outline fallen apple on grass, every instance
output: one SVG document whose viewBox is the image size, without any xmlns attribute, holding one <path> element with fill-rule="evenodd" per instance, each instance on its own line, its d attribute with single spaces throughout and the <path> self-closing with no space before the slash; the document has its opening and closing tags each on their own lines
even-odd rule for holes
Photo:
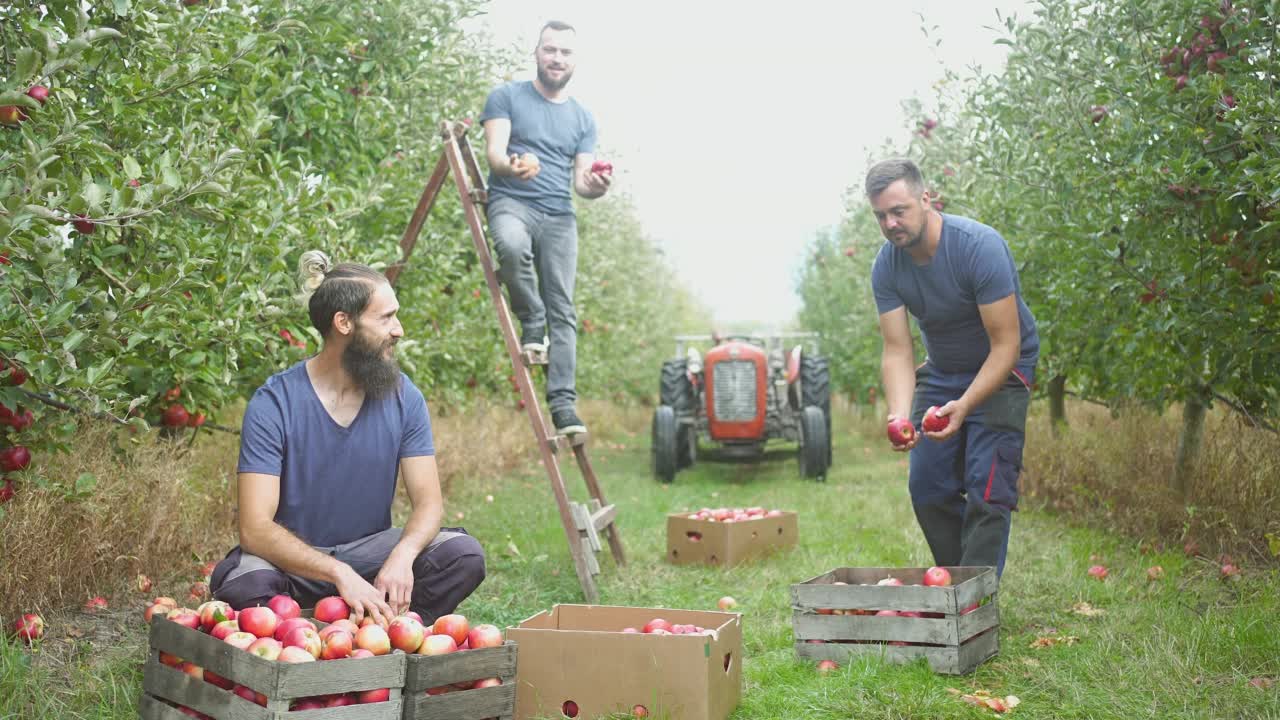
<svg viewBox="0 0 1280 720">
<path fill-rule="evenodd" d="M 718 608 L 722 611 L 729 611 L 737 606 L 737 601 L 733 598 L 729 596 L 721 597 L 717 604 Z"/>
<path fill-rule="evenodd" d="M 1093 565 L 1088 570 L 1088 575 L 1097 579 L 1100 581 L 1105 580 L 1109 573 L 1108 569 L 1104 566 L 1100 565 Z"/>
<path fill-rule="evenodd" d="M 43 619 L 37 614 L 29 613 L 23 615 L 16 620 L 14 626 L 15 632 L 17 637 L 29 645 L 40 639 L 43 635 L 45 627 Z"/>
<path fill-rule="evenodd" d="M 829 660 L 823 660 L 818 663 L 816 668 L 819 673 L 826 674 L 838 669 L 839 665 L 835 661 L 827 659 Z"/>
</svg>

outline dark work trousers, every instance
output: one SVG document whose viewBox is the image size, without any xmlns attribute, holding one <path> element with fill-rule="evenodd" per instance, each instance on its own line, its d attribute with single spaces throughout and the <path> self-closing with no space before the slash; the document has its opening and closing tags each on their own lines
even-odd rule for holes
<svg viewBox="0 0 1280 720">
<path fill-rule="evenodd" d="M 480 585 L 485 576 L 484 553 L 479 543 L 461 528 L 442 528 L 434 540 L 418 555 L 413 564 L 414 583 L 411 593 L 410 609 L 420 614 L 428 625 L 440 616 L 449 614 Z M 285 573 L 260 557 L 244 552 L 238 545 L 217 565 L 211 577 L 211 590 L 214 598 L 226 602 L 236 609 L 266 604 L 271 597 L 280 594 L 290 595 L 304 607 L 311 607 L 321 598 L 338 594 L 336 585 Z M 390 529 L 335 547 L 315 547 L 320 551 L 348 564 L 371 584 L 403 533 L 398 527 Z"/>
<path fill-rule="evenodd" d="M 994 566 L 1001 575 L 1004 569 L 1011 526 L 1011 512 L 1017 508 L 1019 475 L 1022 465 L 1026 418 L 1033 375 L 1014 371 L 1006 383 L 965 419 L 960 431 L 941 443 L 922 436 L 910 453 L 909 488 L 915 514 L 938 566 Z M 959 398 L 967 390 L 977 373 L 943 374 L 927 361 L 916 372 L 916 385 L 911 420 L 919 431 L 925 410 Z"/>
</svg>

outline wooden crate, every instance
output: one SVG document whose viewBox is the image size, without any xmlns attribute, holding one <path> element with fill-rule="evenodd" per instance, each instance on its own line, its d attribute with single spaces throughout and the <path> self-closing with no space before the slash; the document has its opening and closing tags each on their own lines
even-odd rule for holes
<svg viewBox="0 0 1280 720">
<path fill-rule="evenodd" d="M 512 719 L 515 705 L 517 657 L 517 643 L 509 640 L 499 647 L 475 649 L 434 656 L 408 654 L 403 710 L 403 720 L 481 720 L 488 718 Z M 428 695 L 425 690 L 492 677 L 498 677 L 503 684 L 493 687 L 459 690 L 437 695 Z"/>
<path fill-rule="evenodd" d="M 407 655 L 398 653 L 369 658 L 317 661 L 306 663 L 286 663 L 268 660 L 161 617 L 152 619 L 150 634 L 151 655 L 144 668 L 143 695 L 138 706 L 142 720 L 182 720 L 188 716 L 167 704 L 166 700 L 187 706 L 219 720 L 401 720 L 403 704 L 401 694 L 405 683 Z M 159 661 L 160 651 L 174 655 L 267 696 L 267 707 L 262 707 L 214 685 L 186 674 Z M 390 698 L 384 702 L 323 709 L 289 712 L 291 701 L 300 698 L 338 693 L 355 692 L 390 687 Z"/>
<path fill-rule="evenodd" d="M 925 658 L 935 673 L 965 675 L 999 652 L 998 581 L 994 567 L 951 567 L 952 585 L 945 587 L 923 586 L 924 568 L 840 568 L 791 586 L 796 654 L 803 659 L 843 661 L 858 655 L 877 655 L 889 662 L 902 663 Z M 879 610 L 912 611 L 930 614 L 925 617 L 877 616 L 873 614 L 838 614 L 834 613 Z M 877 581 L 892 576 L 905 583 L 901 586 L 876 586 Z M 984 603 L 966 614 L 963 610 L 978 602 Z"/>
</svg>

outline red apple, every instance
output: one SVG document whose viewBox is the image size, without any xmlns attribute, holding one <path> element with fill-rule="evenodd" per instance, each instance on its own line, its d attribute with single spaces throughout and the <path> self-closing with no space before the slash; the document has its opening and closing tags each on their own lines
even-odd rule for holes
<svg viewBox="0 0 1280 720">
<path fill-rule="evenodd" d="M 949 571 L 942 567 L 935 566 L 927 569 L 924 575 L 924 586 L 947 586 L 951 585 L 951 575 Z"/>
<path fill-rule="evenodd" d="M 447 635 L 429 635 L 424 640 L 421 646 L 417 649 L 417 653 L 430 656 L 447 654 L 457 651 L 457 645 L 451 636 Z"/>
<path fill-rule="evenodd" d="M 980 601 L 972 604 L 963 609 L 960 614 L 965 615 L 976 611 L 980 606 Z"/>
<path fill-rule="evenodd" d="M 826 674 L 839 668 L 839 666 L 835 661 L 829 660 L 822 660 L 817 665 L 817 670 L 819 673 Z"/>
<path fill-rule="evenodd" d="M 359 692 L 355 694 L 356 703 L 365 704 L 389 701 L 390 693 L 390 688 L 382 688 Z"/>
<path fill-rule="evenodd" d="M 351 612 L 350 608 L 344 600 L 338 596 L 330 596 L 321 599 L 316 604 L 314 612 L 314 616 L 316 620 L 324 623 L 331 623 L 340 619 L 349 618 Z"/>
<path fill-rule="evenodd" d="M 374 653 L 364 648 L 358 648 L 351 651 L 350 657 L 354 659 L 362 658 L 375 657 Z"/>
<path fill-rule="evenodd" d="M 225 620 L 218 623 L 212 628 L 209 631 L 210 636 L 219 640 L 224 640 L 230 635 L 234 633 L 240 632 L 238 628 L 238 623 L 234 620 Z"/>
<path fill-rule="evenodd" d="M 724 596 L 718 600 L 717 606 L 722 611 L 728 611 L 736 607 L 737 603 L 735 599 L 729 596 Z"/>
<path fill-rule="evenodd" d="M 275 628 L 272 636 L 283 643 L 287 634 L 291 631 L 298 628 L 310 628 L 314 630 L 314 627 L 310 621 L 305 618 L 297 617 L 281 621 Z M 322 641 L 324 637 L 323 633 L 318 633 Z M 327 628 L 332 626 L 325 626 Z"/>
<path fill-rule="evenodd" d="M 188 661 L 183 661 L 178 667 L 177 669 L 191 676 L 200 680 L 204 680 L 204 673 L 203 668 L 199 667 Z"/>
<path fill-rule="evenodd" d="M 222 640 L 226 643 L 245 651 L 249 651 L 250 649 L 259 639 L 250 633 L 239 631 L 233 631 L 225 636 Z"/>
<path fill-rule="evenodd" d="M 426 635 L 426 631 L 422 624 L 411 618 L 404 616 L 398 616 L 391 621 L 388 630 L 388 637 L 393 648 L 401 650 L 407 653 L 412 652 L 421 646 Z"/>
<path fill-rule="evenodd" d="M 320 709 L 325 708 L 324 701 L 314 698 L 304 698 L 295 701 L 290 707 L 290 711 L 300 711 L 307 710 Z"/>
<path fill-rule="evenodd" d="M 1153 566 L 1147 569 L 1148 580 L 1153 581 L 1161 579 L 1164 577 L 1164 571 L 1162 566 L 1156 565 L 1158 566 Z"/>
<path fill-rule="evenodd" d="M 299 647 L 311 654 L 313 658 L 319 658 L 323 645 L 315 628 L 308 625 L 308 627 L 297 627 L 287 633 L 282 643 L 286 647 Z"/>
<path fill-rule="evenodd" d="M 229 679 L 221 676 L 206 668 L 204 671 L 204 680 L 208 683 L 225 690 L 230 690 L 234 687 L 235 683 Z"/>
<path fill-rule="evenodd" d="M 645 718 L 649 716 L 649 712 L 645 706 L 640 704 L 638 704 L 633 706 L 632 711 L 632 716 L 638 718 Z"/>
<path fill-rule="evenodd" d="M 15 127 L 27 119 L 27 116 L 20 107 L 11 105 L 0 106 L 0 125 L 3 125 Z"/>
<path fill-rule="evenodd" d="M 42 637 L 44 630 L 44 621 L 38 614 L 23 614 L 19 619 L 17 619 L 14 626 L 17 637 L 28 644 L 31 644 Z"/>
<path fill-rule="evenodd" d="M 458 614 L 450 614 L 439 617 L 435 621 L 432 628 L 432 634 L 441 634 L 448 635 L 454 640 L 455 644 L 459 644 L 463 642 L 469 631 L 469 624 L 465 616 Z"/>
<path fill-rule="evenodd" d="M 281 653 L 283 648 L 281 643 L 273 638 L 274 637 L 260 637 L 249 646 L 248 651 L 265 659 L 270 660 L 277 660 Z"/>
<path fill-rule="evenodd" d="M 164 617 L 173 609 L 165 605 L 157 603 L 155 603 L 148 606 L 144 613 L 144 620 L 146 623 L 150 623 L 153 617 L 157 615 Z"/>
<path fill-rule="evenodd" d="M 320 658 L 326 660 L 338 659 L 353 656 L 354 637 L 351 633 L 339 628 L 323 637 L 323 647 Z"/>
<path fill-rule="evenodd" d="M 214 600 L 203 603 L 197 610 L 200 616 L 200 620 L 201 628 L 207 631 L 211 630 L 215 625 L 233 618 L 234 612 L 228 603 L 221 601 Z"/>
<path fill-rule="evenodd" d="M 667 620 L 660 618 L 654 618 L 644 625 L 642 629 L 642 633 L 650 634 L 657 630 L 662 630 L 667 632 L 671 632 L 673 626 Z"/>
<path fill-rule="evenodd" d="M 261 606 L 256 606 L 242 609 L 237 616 L 239 627 L 243 630 L 251 633 L 260 638 L 272 638 L 280 620 L 270 608 Z"/>
<path fill-rule="evenodd" d="M 471 689 L 477 689 L 489 687 L 500 686 L 502 683 L 500 679 L 495 677 L 491 677 L 475 681 Z"/>
<path fill-rule="evenodd" d="M 187 424 L 189 417 L 188 411 L 180 403 L 174 403 L 165 410 L 162 417 L 162 422 L 165 426 L 172 427 L 181 427 Z"/>
<path fill-rule="evenodd" d="M 1229 562 L 1222 565 L 1220 569 L 1220 575 L 1223 580 L 1232 580 L 1237 579 L 1240 575 L 1240 571 L 1239 567 L 1232 563 Z"/>
<path fill-rule="evenodd" d="M 1088 570 L 1088 575 L 1102 581 L 1108 576 L 1108 570 L 1105 566 L 1099 565 L 1093 565 Z"/>
<path fill-rule="evenodd" d="M 166 614 L 166 618 L 179 624 L 192 629 L 199 629 L 200 625 L 200 616 L 194 610 L 184 607 L 171 610 Z"/>
<path fill-rule="evenodd" d="M 639 634 L 640 632 L 639 630 L 633 627 L 628 627 L 621 630 L 622 633 L 633 634 Z"/>
<path fill-rule="evenodd" d="M 927 410 L 924 416 L 922 424 L 923 428 L 927 432 L 939 432 L 948 427 L 950 419 L 949 416 L 937 416 L 938 406 L 931 406 Z"/>
<path fill-rule="evenodd" d="M 96 224 L 85 215 L 78 213 L 72 223 L 75 229 L 80 233 L 84 235 L 92 235 L 96 229 Z"/>
<path fill-rule="evenodd" d="M 355 636 L 355 642 L 357 646 L 368 650 L 376 655 L 384 655 L 390 653 L 391 646 L 387 631 L 377 624 L 372 624 L 361 627 Z"/>
<path fill-rule="evenodd" d="M 300 617 L 301 611 L 300 605 L 292 598 L 284 593 L 273 597 L 268 601 L 267 606 L 282 620 L 287 620 Z"/>
<path fill-rule="evenodd" d="M 86 602 L 85 606 L 85 610 L 89 612 L 95 612 L 98 610 L 105 609 L 109 606 L 107 600 L 101 596 L 95 596 Z"/>
<path fill-rule="evenodd" d="M 412 618 L 416 620 L 425 627 L 425 623 L 421 615 L 414 611 L 410 610 L 403 613 L 404 616 Z"/>
<path fill-rule="evenodd" d="M 135 584 L 140 593 L 150 593 L 152 586 L 152 581 L 145 575 L 139 574 L 136 579 Z"/>
<path fill-rule="evenodd" d="M 566 700 L 562 705 L 562 711 L 563 715 L 569 718 L 576 718 L 578 714 L 579 710 L 577 703 L 571 700 Z"/>
<path fill-rule="evenodd" d="M 21 445 L 17 445 L 0 450 L 0 471 L 7 472 L 15 472 L 23 470 L 29 466 L 31 458 L 30 450 L 26 447 Z"/>
<path fill-rule="evenodd" d="M 316 661 L 316 657 L 308 650 L 298 646 L 286 646 L 281 649 L 276 659 L 280 662 L 294 663 L 311 662 Z"/>
<path fill-rule="evenodd" d="M 892 577 L 888 577 L 881 580 L 877 582 L 877 586 L 903 586 L 902 581 L 897 578 Z"/>
<path fill-rule="evenodd" d="M 887 430 L 887 435 L 891 443 L 895 445 L 904 445 L 909 443 L 915 437 L 915 430 L 911 423 L 908 419 L 898 418 L 888 423 Z"/>
<path fill-rule="evenodd" d="M 233 693 L 240 697 L 264 707 L 266 706 L 267 700 L 265 694 L 259 693 L 241 685 L 236 685 L 232 690 Z"/>
<path fill-rule="evenodd" d="M 590 172 L 608 175 L 611 175 L 613 171 L 613 167 L 610 161 L 595 160 L 591 165 Z"/>
</svg>

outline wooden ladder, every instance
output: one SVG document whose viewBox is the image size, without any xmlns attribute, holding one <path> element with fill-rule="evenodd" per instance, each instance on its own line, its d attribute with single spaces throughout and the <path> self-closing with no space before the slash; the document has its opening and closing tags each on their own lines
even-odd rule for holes
<svg viewBox="0 0 1280 720">
<path fill-rule="evenodd" d="M 483 270 L 517 382 L 555 497 L 576 570 L 586 601 L 593 604 L 600 600 L 594 577 L 601 572 L 595 553 L 603 549 L 598 535 L 604 532 L 617 565 L 625 565 L 625 555 L 616 522 L 616 507 L 606 501 L 587 454 L 587 434 L 565 436 L 552 433 L 535 393 L 530 368 L 547 363 L 546 353 L 522 353 L 507 303 L 499 285 L 485 232 L 480 206 L 488 201 L 486 183 L 466 134 L 468 124 L 446 121 L 440 124 L 444 150 L 427 184 L 400 243 L 403 256 L 384 273 L 393 287 L 409 259 L 426 218 L 451 172 L 461 199 L 465 217 Z M 557 454 L 564 449 L 571 449 L 590 495 L 589 503 L 577 503 L 568 498 Z"/>
</svg>

